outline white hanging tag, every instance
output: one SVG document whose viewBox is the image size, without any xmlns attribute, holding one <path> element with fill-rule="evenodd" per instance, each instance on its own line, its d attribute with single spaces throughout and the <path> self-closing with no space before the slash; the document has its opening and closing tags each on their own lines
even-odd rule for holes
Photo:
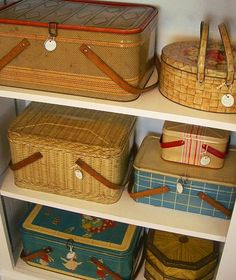
<svg viewBox="0 0 236 280">
<path fill-rule="evenodd" d="M 179 194 L 183 193 L 183 189 L 184 191 L 183 185 L 179 182 L 177 182 L 176 187 L 177 191 Z"/>
<path fill-rule="evenodd" d="M 75 172 L 75 176 L 79 179 L 81 179 L 79 180 L 83 179 L 83 175 L 82 171 L 78 169 L 78 170 L 73 171 Z"/>
<path fill-rule="evenodd" d="M 200 164 L 203 166 L 205 166 L 209 165 L 211 160 L 209 156 L 205 155 L 203 156 L 202 156 L 200 160 Z"/>
<path fill-rule="evenodd" d="M 228 107 L 232 107 L 234 104 L 234 99 L 233 95 L 232 95 L 228 93 L 229 94 L 224 94 L 221 99 L 221 102 L 223 106 Z"/>
<path fill-rule="evenodd" d="M 57 45 L 56 41 L 52 38 L 48 38 L 44 43 L 45 49 L 50 52 L 54 51 L 56 49 Z"/>
</svg>

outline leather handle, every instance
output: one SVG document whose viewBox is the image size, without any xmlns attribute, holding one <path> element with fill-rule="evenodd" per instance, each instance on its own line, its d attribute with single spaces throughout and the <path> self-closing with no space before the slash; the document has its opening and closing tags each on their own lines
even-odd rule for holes
<svg viewBox="0 0 236 280">
<path fill-rule="evenodd" d="M 202 147 L 204 149 L 211 154 L 219 158 L 224 159 L 226 155 L 226 153 L 224 153 L 212 147 L 205 144 L 203 144 Z"/>
<path fill-rule="evenodd" d="M 218 210 L 224 214 L 225 216 L 230 217 L 231 217 L 232 213 L 231 210 L 230 210 L 225 207 L 220 203 L 206 194 L 202 192 L 199 192 L 198 195 L 200 199 L 201 199 L 210 205 L 214 208 Z"/>
<path fill-rule="evenodd" d="M 27 255 L 25 255 L 24 251 L 22 251 L 21 256 L 21 257 L 25 262 L 35 260 L 33 259 L 39 258 L 43 258 L 49 253 L 53 251 L 51 247 L 46 247 L 48 248 L 41 249 L 35 252 L 31 253 Z"/>
<path fill-rule="evenodd" d="M 113 280 L 122 280 L 122 277 L 116 273 L 111 270 L 111 269 L 106 266 L 101 262 L 95 258 L 93 257 L 89 260 L 99 268 L 111 276 Z"/>
<path fill-rule="evenodd" d="M 130 196 L 134 199 L 141 198 L 147 196 L 160 195 L 164 193 L 166 193 L 170 190 L 169 189 L 167 186 L 163 186 L 161 187 L 152 189 L 138 192 L 132 193 L 130 193 Z"/>
<path fill-rule="evenodd" d="M 160 140 L 160 144 L 161 148 L 170 148 L 177 147 L 181 146 L 185 144 L 185 141 L 183 140 L 179 140 L 167 142 L 163 142 L 163 137 L 161 136 Z"/>
<path fill-rule="evenodd" d="M 226 27 L 224 23 L 222 23 L 218 26 L 223 44 L 226 57 L 227 64 L 227 68 L 226 85 L 228 86 L 232 85 L 234 81 L 234 76 L 235 72 L 234 65 L 234 59 L 231 44 L 228 33 Z"/>
<path fill-rule="evenodd" d="M 42 158 L 44 156 L 39 152 L 37 152 L 20 161 L 16 163 L 12 164 L 12 161 L 10 164 L 10 168 L 14 171 L 18 170 L 28 165 L 33 163 L 38 160 Z"/>
<path fill-rule="evenodd" d="M 21 53 L 27 48 L 30 44 L 28 40 L 24 38 L 23 40 L 14 47 L 4 56 L 0 59 L 0 70 L 2 69 L 8 64 Z"/>
<path fill-rule="evenodd" d="M 152 85 L 142 89 L 133 86 L 128 83 L 118 74 L 100 58 L 90 47 L 85 44 L 81 44 L 80 51 L 99 69 L 112 80 L 120 87 L 124 90 L 130 93 L 135 94 L 140 94 L 148 91 L 157 87 L 158 82 L 157 82 Z M 158 61 L 156 57 L 156 63 L 158 66 Z"/>
<path fill-rule="evenodd" d="M 91 176 L 93 177 L 98 181 L 107 187 L 111 189 L 118 190 L 124 187 L 126 183 L 123 185 L 118 185 L 113 183 L 108 180 L 103 176 L 100 174 L 90 166 L 81 159 L 78 159 L 76 162 L 77 165 Z"/>
</svg>

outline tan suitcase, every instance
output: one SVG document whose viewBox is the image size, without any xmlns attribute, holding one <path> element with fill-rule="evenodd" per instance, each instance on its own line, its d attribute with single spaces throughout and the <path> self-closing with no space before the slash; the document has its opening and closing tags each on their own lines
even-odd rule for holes
<svg viewBox="0 0 236 280">
<path fill-rule="evenodd" d="M 149 90 L 157 85 L 143 89 L 154 69 L 154 60 L 157 20 L 157 8 L 146 5 L 84 0 L 69 1 L 59 0 L 23 0 L 0 11 L 0 84 L 3 85 L 50 91 L 68 94 L 78 95 L 124 101 L 136 99 L 142 91 Z"/>
<path fill-rule="evenodd" d="M 9 137 L 12 159 L 12 168 L 14 172 L 15 180 L 15 184 L 20 187 L 46 192 L 108 204 L 116 202 L 120 197 L 127 179 L 132 153 L 132 148 L 134 140 L 134 135 L 135 117 L 124 115 L 56 105 L 37 103 L 31 103 L 22 114 L 18 116 L 9 129 Z"/>
<path fill-rule="evenodd" d="M 225 157 L 227 156 L 227 149 L 229 142 L 229 132 L 224 130 L 210 128 L 193 125 L 183 124 L 175 122 L 165 121 L 163 128 L 163 133 L 161 139 L 161 155 L 163 159 L 171 161 L 194 165 L 211 168 L 219 168 L 223 167 Z"/>
<path fill-rule="evenodd" d="M 145 278 L 149 280 L 202 280 L 209 280 L 214 279 L 214 274 L 218 260 L 219 250 L 219 246 L 217 242 L 173 233 L 154 230 L 150 230 L 148 236 L 146 255 L 145 274 Z"/>
</svg>

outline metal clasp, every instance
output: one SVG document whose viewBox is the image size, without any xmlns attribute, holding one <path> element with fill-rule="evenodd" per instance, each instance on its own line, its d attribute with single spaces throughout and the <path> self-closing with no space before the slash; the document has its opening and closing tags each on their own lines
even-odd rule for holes
<svg viewBox="0 0 236 280">
<path fill-rule="evenodd" d="M 57 30 L 57 23 L 55 22 L 49 22 L 48 25 L 48 31 L 51 38 L 53 38 L 57 37 L 57 33 L 58 35 Z"/>
</svg>

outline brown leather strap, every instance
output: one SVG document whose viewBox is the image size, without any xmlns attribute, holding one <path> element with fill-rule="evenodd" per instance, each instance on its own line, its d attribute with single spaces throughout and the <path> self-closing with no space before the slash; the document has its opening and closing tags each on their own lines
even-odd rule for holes
<svg viewBox="0 0 236 280">
<path fill-rule="evenodd" d="M 2 69 L 8 64 L 22 52 L 30 45 L 29 41 L 26 39 L 24 39 L 14 47 L 4 56 L 0 59 L 0 70 Z"/>
<path fill-rule="evenodd" d="M 10 168 L 14 171 L 18 170 L 38 160 L 43 157 L 41 153 L 39 152 L 37 152 L 24 159 L 18 162 L 13 164 L 11 162 L 10 164 Z"/>
<path fill-rule="evenodd" d="M 126 183 L 123 185 L 118 185 L 111 182 L 104 177 L 95 170 L 81 159 L 78 159 L 76 162 L 76 163 L 79 167 L 85 171 L 90 175 L 96 179 L 98 181 L 107 187 L 111 189 L 119 190 L 120 189 L 124 187 Z"/>
<path fill-rule="evenodd" d="M 200 199 L 201 199 L 210 205 L 214 208 L 218 210 L 224 214 L 225 216 L 230 217 L 231 217 L 232 213 L 230 210 L 225 207 L 220 203 L 214 199 L 210 197 L 206 194 L 202 192 L 199 192 L 198 195 Z"/>
<path fill-rule="evenodd" d="M 102 270 L 108 274 L 113 278 L 111 279 L 118 280 L 122 280 L 122 277 L 116 273 L 114 272 L 98 260 L 95 258 L 93 257 L 90 259 L 92 263 L 96 265 L 98 268 Z"/>
<path fill-rule="evenodd" d="M 100 58 L 96 53 L 92 51 L 90 47 L 85 44 L 82 44 L 80 48 L 81 52 L 92 62 L 106 75 L 112 80 L 120 87 L 124 90 L 130 93 L 135 94 L 140 94 L 148 91 L 155 88 L 156 87 L 158 83 L 157 82 L 154 84 L 145 88 L 137 88 L 129 84 L 118 74 Z M 156 63 L 158 66 L 158 60 L 156 57 Z"/>
<path fill-rule="evenodd" d="M 52 252 L 52 248 L 50 247 L 46 247 L 48 248 L 38 250 L 38 251 L 31 253 L 27 255 L 25 255 L 24 251 L 22 251 L 21 256 L 22 259 L 27 262 L 27 261 L 31 261 L 37 258 L 44 258 L 48 253 Z"/>
<path fill-rule="evenodd" d="M 163 186 L 161 187 L 152 189 L 138 192 L 132 193 L 130 193 L 130 196 L 134 199 L 141 198 L 147 196 L 151 196 L 165 193 L 169 191 L 169 188 L 167 186 Z"/>
</svg>

